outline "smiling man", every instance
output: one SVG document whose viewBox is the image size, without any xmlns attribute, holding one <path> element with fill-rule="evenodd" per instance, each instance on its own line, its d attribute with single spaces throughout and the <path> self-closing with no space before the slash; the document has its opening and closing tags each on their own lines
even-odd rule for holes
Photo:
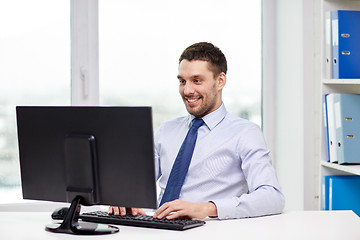
<svg viewBox="0 0 360 240">
<path fill-rule="evenodd" d="M 160 127 L 155 136 L 155 157 L 156 173 L 160 189 L 159 198 L 160 206 L 154 214 L 155 219 L 166 217 L 170 219 L 180 217 L 202 219 L 206 217 L 216 217 L 220 219 L 253 217 L 281 213 L 284 207 L 285 200 L 280 188 L 261 130 L 256 124 L 228 113 L 222 100 L 222 90 L 226 83 L 227 61 L 220 49 L 210 43 L 202 42 L 191 45 L 180 55 L 178 75 L 179 85 L 179 91 L 189 115 L 166 122 Z M 109 213 L 125 215 L 126 208 L 110 207 Z M 145 214 L 141 209 L 127 209 L 134 214 Z"/>
</svg>

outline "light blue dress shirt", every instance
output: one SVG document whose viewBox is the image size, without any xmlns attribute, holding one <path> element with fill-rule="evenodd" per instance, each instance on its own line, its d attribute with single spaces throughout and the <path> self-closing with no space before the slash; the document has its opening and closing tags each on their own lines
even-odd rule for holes
<svg viewBox="0 0 360 240">
<path fill-rule="evenodd" d="M 261 129 L 255 124 L 249 121 L 232 115 L 227 112 L 223 103 L 220 108 L 202 118 L 205 123 L 199 128 L 197 141 L 186 178 L 180 194 L 179 199 L 194 202 L 212 202 L 216 205 L 219 219 L 253 217 L 281 213 L 284 207 L 285 201 L 278 182 Z M 155 158 L 156 174 L 160 190 L 159 202 L 162 198 L 174 161 L 194 117 L 189 115 L 163 123 L 155 135 Z"/>
</svg>

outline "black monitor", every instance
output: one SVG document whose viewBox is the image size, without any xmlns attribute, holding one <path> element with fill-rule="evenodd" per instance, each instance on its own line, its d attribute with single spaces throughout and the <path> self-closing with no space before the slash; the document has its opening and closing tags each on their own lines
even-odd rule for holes
<svg viewBox="0 0 360 240">
<path fill-rule="evenodd" d="M 77 219 L 80 209 L 80 205 L 112 205 L 130 207 L 157 208 L 154 163 L 154 151 L 152 117 L 151 107 L 59 107 L 17 106 L 17 113 L 18 138 L 19 148 L 22 190 L 24 199 L 41 200 L 71 203 L 67 216 L 60 226 L 48 225 L 47 230 L 57 232 L 62 232 L 82 234 L 97 234 L 115 232 L 113 227 L 90 227 L 79 226 Z"/>
</svg>

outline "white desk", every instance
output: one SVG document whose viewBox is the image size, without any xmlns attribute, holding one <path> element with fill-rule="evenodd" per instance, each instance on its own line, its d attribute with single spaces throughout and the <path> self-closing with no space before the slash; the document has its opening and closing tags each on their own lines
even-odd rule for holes
<svg viewBox="0 0 360 240">
<path fill-rule="evenodd" d="M 320 240 L 324 239 L 329 240 L 360 240 L 360 218 L 351 211 L 299 211 L 297 212 L 291 212 L 278 215 L 255 218 L 232 220 L 208 220 L 205 226 L 200 227 L 184 231 L 176 231 L 133 227 L 119 226 L 120 232 L 111 235 L 89 236 L 79 236 L 75 235 L 51 233 L 44 230 L 44 226 L 51 222 L 50 213 L 44 212 L 0 212 L 0 239 L 8 240 L 9 239 L 40 240 L 63 239 L 128 239 L 135 240 L 139 239 L 162 240 L 191 240 L 234 239 L 245 240 L 250 239 L 273 240 L 292 240 L 296 239 L 307 240 Z"/>
</svg>

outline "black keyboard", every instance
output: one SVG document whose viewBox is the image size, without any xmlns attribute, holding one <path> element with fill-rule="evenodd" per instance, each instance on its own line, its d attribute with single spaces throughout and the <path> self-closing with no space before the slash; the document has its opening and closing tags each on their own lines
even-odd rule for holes
<svg viewBox="0 0 360 240">
<path fill-rule="evenodd" d="M 200 220 L 182 219 L 175 219 L 169 220 L 165 218 L 161 219 L 157 219 L 147 215 L 142 215 L 132 216 L 134 215 L 118 216 L 110 215 L 106 212 L 102 211 L 97 211 L 93 212 L 84 213 L 80 214 L 79 218 L 84 221 L 109 224 L 124 225 L 142 227 L 156 228 L 176 230 L 184 230 L 204 225 L 205 221 Z"/>
</svg>

